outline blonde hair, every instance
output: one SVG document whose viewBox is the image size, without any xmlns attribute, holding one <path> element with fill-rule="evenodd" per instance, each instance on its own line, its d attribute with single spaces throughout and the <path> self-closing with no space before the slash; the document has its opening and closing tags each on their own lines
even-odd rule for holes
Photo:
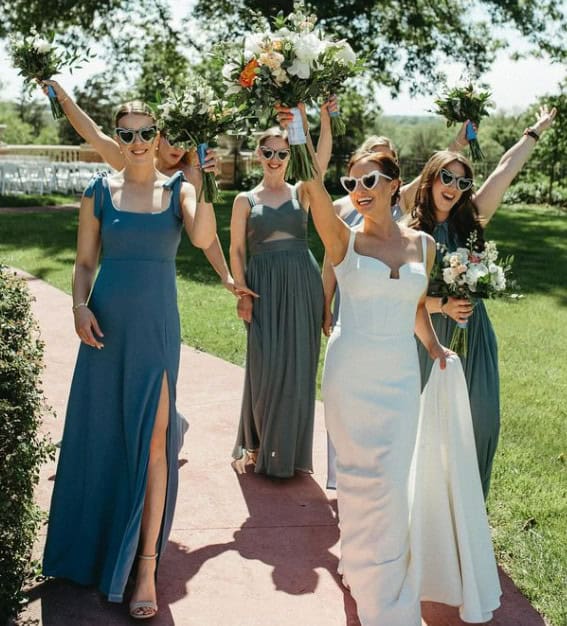
<svg viewBox="0 0 567 626">
<path fill-rule="evenodd" d="M 387 147 L 392 153 L 396 162 L 400 161 L 399 160 L 398 153 L 392 141 L 388 138 L 384 136 L 380 136 L 372 135 L 365 140 L 357 151 L 358 152 L 374 152 L 373 148 L 380 146 Z"/>
<path fill-rule="evenodd" d="M 288 140 L 288 133 L 284 130 L 279 127 L 275 126 L 264 131 L 259 137 L 257 143 L 258 147 L 262 146 L 269 139 L 275 137 L 281 138 L 287 142 Z"/>
<path fill-rule="evenodd" d="M 147 104 L 140 100 L 133 100 L 120 105 L 115 114 L 115 126 L 119 126 L 119 121 L 128 114 L 139 115 L 149 116 L 155 124 L 156 120 L 153 112 Z"/>
</svg>

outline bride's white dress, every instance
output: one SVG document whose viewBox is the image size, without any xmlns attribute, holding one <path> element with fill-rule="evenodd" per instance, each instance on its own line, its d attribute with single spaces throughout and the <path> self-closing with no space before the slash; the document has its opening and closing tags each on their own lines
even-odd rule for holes
<svg viewBox="0 0 567 626">
<path fill-rule="evenodd" d="M 340 524 L 342 572 L 356 601 L 362 626 L 421 626 L 420 601 L 423 581 L 428 579 L 429 554 L 421 549 L 428 542 L 427 529 L 420 524 L 429 514 L 414 514 L 414 523 L 410 537 L 410 469 L 414 455 L 420 409 L 420 374 L 414 331 L 417 303 L 427 284 L 427 240 L 422 235 L 422 261 L 406 263 L 399 270 L 399 279 L 391 278 L 391 269 L 378 259 L 358 254 L 355 249 L 355 232 L 351 231 L 347 254 L 334 270 L 341 292 L 340 316 L 328 344 L 323 377 L 323 391 L 327 429 L 337 452 L 337 494 Z M 432 534 L 451 563 L 449 578 L 456 592 L 435 598 L 438 587 L 425 586 L 427 598 L 459 604 L 463 601 L 462 580 L 450 578 L 459 568 L 459 547 L 452 529 L 448 534 Z M 492 550 L 483 543 L 488 564 L 487 588 L 498 587 Z M 473 520 L 484 519 L 484 538 L 488 533 L 478 476 L 479 501 Z M 423 481 L 417 480 L 411 482 L 414 493 L 422 489 Z M 437 488 L 446 492 L 448 482 L 442 481 Z M 419 468 L 430 464 L 422 454 Z M 423 509 L 424 498 L 415 500 Z"/>
</svg>

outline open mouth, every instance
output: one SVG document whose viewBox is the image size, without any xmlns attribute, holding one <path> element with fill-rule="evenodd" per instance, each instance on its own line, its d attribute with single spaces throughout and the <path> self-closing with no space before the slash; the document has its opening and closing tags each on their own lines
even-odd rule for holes
<svg viewBox="0 0 567 626">
<path fill-rule="evenodd" d="M 146 154 L 148 150 L 147 148 L 138 148 L 140 149 L 135 149 L 131 150 L 131 153 L 138 156 L 141 155 Z"/>
<path fill-rule="evenodd" d="M 442 192 L 442 197 L 448 202 L 454 202 L 455 198 L 455 194 L 451 194 L 446 192 Z"/>
<path fill-rule="evenodd" d="M 372 203 L 373 199 L 372 197 L 363 196 L 361 197 L 356 198 L 356 204 L 362 208 L 366 208 Z"/>
</svg>

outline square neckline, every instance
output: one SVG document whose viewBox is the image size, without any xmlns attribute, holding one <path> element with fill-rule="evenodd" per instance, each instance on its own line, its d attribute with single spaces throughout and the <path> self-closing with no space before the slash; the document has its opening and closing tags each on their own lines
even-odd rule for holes
<svg viewBox="0 0 567 626">
<path fill-rule="evenodd" d="M 111 207 L 115 211 L 122 214 L 143 215 L 154 216 L 158 216 L 168 212 L 172 205 L 173 195 L 173 189 L 171 188 L 168 189 L 170 196 L 166 208 L 160 211 L 154 212 L 129 211 L 118 208 L 113 199 L 111 188 L 107 177 L 103 177 L 104 184 L 108 192 Z M 167 179 L 161 186 L 166 189 L 168 184 L 170 179 Z"/>
</svg>

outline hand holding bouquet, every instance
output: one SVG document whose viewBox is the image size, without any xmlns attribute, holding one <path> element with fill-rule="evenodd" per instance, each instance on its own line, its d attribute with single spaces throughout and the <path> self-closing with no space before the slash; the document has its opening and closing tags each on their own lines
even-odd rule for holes
<svg viewBox="0 0 567 626">
<path fill-rule="evenodd" d="M 301 102 L 308 105 L 321 97 L 327 98 L 339 88 L 346 79 L 360 70 L 361 64 L 347 42 L 328 39 L 321 31 L 316 29 L 316 16 L 306 14 L 302 3 L 297 3 L 294 12 L 285 17 L 281 14 L 276 18 L 273 31 L 267 26 L 262 32 L 252 33 L 246 36 L 243 48 L 237 49 L 223 69 L 227 93 L 235 102 L 245 105 L 259 117 L 271 112 L 277 103 L 293 110 L 294 120 L 288 129 L 291 154 L 287 177 L 301 180 L 310 180 L 314 175 L 313 165 L 306 147 L 306 139 L 297 105 Z M 334 121 L 335 132 L 340 132 L 340 122 Z"/>
<path fill-rule="evenodd" d="M 434 266 L 431 276 L 431 282 L 437 295 L 467 299 L 472 302 L 479 298 L 489 298 L 509 295 L 509 290 L 515 286 L 508 276 L 513 262 L 513 257 L 508 257 L 500 261 L 498 251 L 494 241 L 486 241 L 482 250 L 477 243 L 477 234 L 472 232 L 467 241 L 467 247 L 458 248 L 453 252 L 447 252 L 443 245 L 437 243 L 439 260 Z M 453 334 L 449 348 L 460 355 L 466 356 L 467 350 L 467 322 L 458 322 Z"/>
<path fill-rule="evenodd" d="M 236 126 L 242 118 L 237 108 L 229 106 L 225 101 L 217 99 L 211 87 L 199 77 L 190 77 L 184 91 L 174 92 L 166 86 L 166 96 L 157 106 L 160 129 L 166 129 L 169 141 L 174 145 L 183 145 L 187 148 L 196 147 L 201 169 L 205 166 L 208 144 L 217 136 Z M 219 196 L 219 192 L 214 173 L 203 171 L 203 182 L 199 197 L 199 201 L 204 194 L 205 202 L 215 202 Z"/>
<path fill-rule="evenodd" d="M 9 47 L 10 53 L 15 67 L 19 70 L 19 74 L 24 78 L 24 83 L 29 89 L 33 81 L 41 82 L 61 72 L 64 67 L 68 67 L 72 71 L 73 67 L 80 67 L 80 63 L 88 59 L 90 54 L 88 49 L 83 57 L 71 48 L 67 47 L 62 50 L 57 50 L 54 41 L 55 35 L 51 33 L 45 37 L 33 32 L 28 36 L 22 39 L 12 38 Z M 54 119 L 63 118 L 64 114 L 53 87 L 48 86 L 47 90 Z"/>
<path fill-rule="evenodd" d="M 494 106 L 490 101 L 491 93 L 487 91 L 476 91 L 471 80 L 467 84 L 446 89 L 443 95 L 434 101 L 437 108 L 434 112 L 446 118 L 448 127 L 458 123 L 468 122 L 467 129 L 467 135 L 472 161 L 482 161 L 484 157 L 478 141 L 475 126 L 479 126 L 482 118 L 489 115 L 488 108 Z"/>
</svg>

